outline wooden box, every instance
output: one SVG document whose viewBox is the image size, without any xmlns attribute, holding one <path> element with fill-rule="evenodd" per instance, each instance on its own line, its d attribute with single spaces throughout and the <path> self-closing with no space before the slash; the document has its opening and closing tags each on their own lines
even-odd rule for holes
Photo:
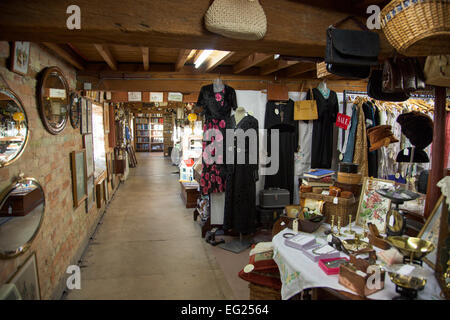
<svg viewBox="0 0 450 320">
<path fill-rule="evenodd" d="M 26 192 L 22 193 L 12 194 L 8 197 L 6 201 L 0 210 L 0 216 L 4 217 L 19 216 L 25 216 L 31 212 L 39 205 L 44 202 L 44 197 L 39 188 L 34 188 L 33 190 Z M 11 208 L 11 214 L 9 214 L 9 208 Z"/>
<path fill-rule="evenodd" d="M 353 269 L 346 265 L 341 265 L 339 273 L 339 283 L 349 289 L 353 291 L 362 297 L 366 297 L 383 289 L 384 289 L 385 275 L 385 271 L 380 271 L 380 287 L 370 288 L 366 285 L 371 282 L 369 279 L 371 277 L 370 273 L 363 276 L 359 274 Z"/>
<path fill-rule="evenodd" d="M 181 190 L 180 195 L 187 208 L 195 208 L 197 205 L 197 199 L 200 195 L 200 192 L 196 189 L 198 189 L 198 186 L 194 186 L 190 183 L 180 182 L 180 184 Z"/>
</svg>

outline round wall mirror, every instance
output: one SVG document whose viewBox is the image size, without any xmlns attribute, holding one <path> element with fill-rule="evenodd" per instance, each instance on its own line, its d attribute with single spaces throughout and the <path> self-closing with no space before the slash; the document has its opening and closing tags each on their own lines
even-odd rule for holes
<svg viewBox="0 0 450 320">
<path fill-rule="evenodd" d="M 58 134 L 62 132 L 67 123 L 70 110 L 70 101 L 68 84 L 63 74 L 59 68 L 55 67 L 49 67 L 44 70 L 41 75 L 39 80 L 38 93 L 39 110 L 44 125 L 49 132 L 53 134 Z"/>
<path fill-rule="evenodd" d="M 18 159 L 25 149 L 28 139 L 29 134 L 28 125 L 28 120 L 23 106 L 20 100 L 14 93 L 8 89 L 0 88 L 0 168 L 9 165 Z"/>
<path fill-rule="evenodd" d="M 40 184 L 33 178 L 21 178 L 9 186 L 0 196 L 0 258 L 13 258 L 25 252 L 30 246 L 32 241 L 37 234 L 41 225 L 44 216 L 45 208 L 45 197 L 44 192 Z"/>
<path fill-rule="evenodd" d="M 75 129 L 79 128 L 81 117 L 81 99 L 78 95 L 78 94 L 74 92 L 74 93 L 71 94 L 70 99 L 70 121 L 73 128 Z"/>
</svg>

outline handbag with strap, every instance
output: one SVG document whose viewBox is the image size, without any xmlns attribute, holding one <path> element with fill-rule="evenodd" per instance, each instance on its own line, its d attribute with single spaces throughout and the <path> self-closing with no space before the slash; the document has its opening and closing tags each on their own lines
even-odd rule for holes
<svg viewBox="0 0 450 320">
<path fill-rule="evenodd" d="M 383 69 L 383 82 L 382 80 L 383 91 L 387 93 L 410 93 L 419 90 L 425 89 L 425 82 L 423 72 L 417 59 L 415 58 L 410 58 L 402 59 L 392 58 L 385 61 Z"/>
<path fill-rule="evenodd" d="M 368 96 L 374 99 L 381 101 L 402 102 L 408 100 L 410 96 L 408 93 L 404 92 L 394 93 L 390 93 L 384 92 L 382 88 L 383 72 L 382 70 L 373 70 L 368 82 L 367 89 Z"/>
<path fill-rule="evenodd" d="M 325 61 L 327 64 L 327 70 L 331 73 L 344 77 L 357 78 L 361 79 L 366 78 L 370 75 L 370 66 L 378 65 L 378 55 L 380 50 L 379 37 L 377 33 L 369 31 L 363 24 L 354 17 L 350 16 L 327 28 L 327 43 L 325 57 Z M 337 26 L 350 19 L 356 22 L 364 31 L 337 29 Z"/>
<path fill-rule="evenodd" d="M 314 98 L 313 92 L 311 88 L 308 90 L 310 90 L 311 100 L 308 100 L 296 101 L 294 105 L 294 120 L 317 120 L 318 118 L 317 102 Z M 303 90 L 303 86 L 301 90 L 300 92 L 304 91 Z"/>
<path fill-rule="evenodd" d="M 450 55 L 439 55 L 437 56 L 430 56 L 426 59 L 424 71 L 427 84 L 436 86 L 445 87 L 450 87 Z"/>
<path fill-rule="evenodd" d="M 206 30 L 231 38 L 247 40 L 257 40 L 261 39 L 265 36 L 267 29 L 267 20 L 263 9 L 258 0 L 214 0 L 204 16 Z"/>
</svg>

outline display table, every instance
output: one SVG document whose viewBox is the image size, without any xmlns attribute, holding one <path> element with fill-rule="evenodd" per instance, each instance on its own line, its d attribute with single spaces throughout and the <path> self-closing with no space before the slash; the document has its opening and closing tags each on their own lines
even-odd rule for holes
<svg viewBox="0 0 450 320">
<path fill-rule="evenodd" d="M 186 208 L 195 208 L 197 204 L 197 199 L 200 194 L 198 190 L 199 185 L 195 182 L 180 182 L 180 184 L 181 190 L 180 195 L 182 199 L 185 204 Z"/>
<path fill-rule="evenodd" d="M 327 288 L 348 293 L 355 294 L 355 293 L 338 283 L 339 275 L 328 275 L 319 267 L 318 263 L 314 263 L 300 250 L 289 247 L 284 244 L 285 239 L 282 234 L 294 231 L 287 228 L 276 235 L 272 240 L 274 248 L 274 259 L 279 268 L 282 285 L 281 295 L 283 300 L 287 300 L 306 289 L 317 288 Z M 441 300 L 440 294 L 441 290 L 435 276 L 430 276 L 423 291 L 419 291 L 418 299 L 429 300 Z M 395 286 L 390 280 L 388 274 L 386 274 L 384 289 L 369 296 L 368 299 L 381 300 L 390 300 L 399 295 L 395 290 Z M 318 243 L 326 243 L 326 236 L 323 232 L 330 227 L 322 225 L 314 234 Z M 359 233 L 363 230 L 357 226 L 352 226 L 353 230 Z M 424 262 L 423 267 L 432 271 Z M 343 240 L 349 238 L 347 235 L 340 239 Z M 341 252 L 341 257 L 349 257 Z M 381 251 L 379 248 L 373 247 L 377 251 Z"/>
</svg>

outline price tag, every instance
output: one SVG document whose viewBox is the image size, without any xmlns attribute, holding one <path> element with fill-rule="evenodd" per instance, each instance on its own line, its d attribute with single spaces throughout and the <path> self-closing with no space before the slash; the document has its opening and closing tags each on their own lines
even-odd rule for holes
<svg viewBox="0 0 450 320">
<path fill-rule="evenodd" d="M 333 200 L 333 204 L 338 204 L 338 200 L 339 202 L 338 197 L 335 197 Z"/>
<path fill-rule="evenodd" d="M 394 226 L 395 222 L 395 220 L 394 215 L 391 215 L 389 220 L 389 224 L 390 226 Z"/>
<path fill-rule="evenodd" d="M 293 222 L 293 231 L 296 233 L 298 233 L 298 221 L 296 218 Z"/>
</svg>

